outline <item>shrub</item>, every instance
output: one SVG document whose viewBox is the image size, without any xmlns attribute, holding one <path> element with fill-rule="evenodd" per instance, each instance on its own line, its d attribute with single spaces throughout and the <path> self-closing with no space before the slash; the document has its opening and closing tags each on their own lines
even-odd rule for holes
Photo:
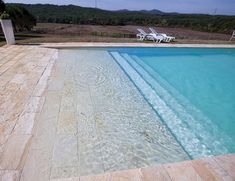
<svg viewBox="0 0 235 181">
<path fill-rule="evenodd" d="M 8 13 L 7 14 L 5 10 L 0 16 L 0 19 L 10 19 L 10 17 Z"/>
</svg>

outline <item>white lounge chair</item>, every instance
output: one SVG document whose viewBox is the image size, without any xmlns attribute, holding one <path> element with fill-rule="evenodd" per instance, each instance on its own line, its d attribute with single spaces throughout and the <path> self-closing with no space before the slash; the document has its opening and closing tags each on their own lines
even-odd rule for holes
<svg viewBox="0 0 235 181">
<path fill-rule="evenodd" d="M 235 30 L 233 30 L 232 37 L 231 35 L 230 42 L 234 37 L 235 39 Z"/>
<path fill-rule="evenodd" d="M 175 40 L 175 37 L 169 36 L 165 34 L 160 33 L 156 33 L 158 32 L 153 28 L 149 28 L 152 33 L 152 34 L 161 35 L 164 37 L 164 40 L 162 41 L 166 42 L 170 42 Z"/>
<path fill-rule="evenodd" d="M 155 42 L 160 43 L 164 40 L 164 37 L 163 36 L 150 33 L 150 34 L 147 33 L 143 30 L 139 28 L 139 29 L 136 30 L 140 32 L 136 35 L 138 39 L 142 41 L 145 40 L 150 40 Z"/>
</svg>

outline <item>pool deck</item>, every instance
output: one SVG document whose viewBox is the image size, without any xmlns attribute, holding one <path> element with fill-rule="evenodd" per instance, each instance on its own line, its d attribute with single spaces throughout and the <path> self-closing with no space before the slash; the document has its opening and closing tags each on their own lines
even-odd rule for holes
<svg viewBox="0 0 235 181">
<path fill-rule="evenodd" d="M 47 85 L 47 81 L 49 77 L 57 55 L 57 50 L 53 49 L 48 49 L 32 46 L 9 46 L 7 47 L 0 48 L 0 123 L 0 180 L 17 180 L 24 165 L 25 158 L 26 158 L 31 139 L 33 136 L 33 130 L 36 124 L 35 120 L 39 113 L 40 113 L 45 100 L 43 93 Z"/>
<path fill-rule="evenodd" d="M 25 167 L 26 160 L 29 156 L 29 151 L 31 147 L 31 141 L 35 134 L 35 129 L 38 124 L 40 114 L 45 106 L 45 91 L 48 87 L 49 81 L 55 70 L 54 65 L 58 55 L 58 50 L 51 48 L 44 48 L 48 47 L 60 48 L 65 47 L 98 47 L 123 46 L 123 43 L 119 44 L 95 43 L 70 43 L 66 44 L 46 44 L 39 46 L 18 45 L 10 46 L 5 46 L 0 48 L 0 134 L 0 180 L 27 180 L 22 177 L 22 171 Z M 150 167 L 145 168 L 107 173 L 96 176 L 89 176 L 66 179 L 56 179 L 60 180 L 147 180 L 235 180 L 235 155 L 231 154 L 217 157 L 206 158 L 201 160 L 189 161 L 171 164 L 167 164 Z M 36 177 L 40 181 L 40 175 L 31 175 L 39 168 L 43 165 L 45 160 L 42 160 L 41 163 L 32 163 L 33 167 L 24 170 L 29 175 Z M 124 46 L 129 47 L 137 46 L 146 47 L 156 47 L 156 44 L 138 44 L 125 44 Z M 204 45 L 206 46 L 198 45 L 197 47 L 224 47 L 235 48 L 235 45 Z M 194 45 L 175 45 L 164 44 L 159 46 L 187 47 L 196 47 Z M 59 89 L 60 85 L 59 83 L 49 86 L 53 90 Z M 40 148 L 35 148 L 34 151 L 37 152 Z M 55 104 L 52 100 L 51 105 Z M 33 162 L 34 158 L 29 161 Z M 49 97 L 53 97 L 52 93 Z M 46 140 L 45 136 L 43 139 Z"/>
<path fill-rule="evenodd" d="M 193 47 L 197 48 L 195 47 L 201 48 L 199 47 L 214 48 L 235 48 L 235 44 L 184 44 L 166 43 L 160 43 L 162 44 L 156 43 L 142 43 L 144 42 L 136 43 L 108 43 L 90 42 L 70 42 L 68 43 L 44 43 L 40 45 L 41 47 L 52 48 L 75 48 L 82 47 L 86 48 L 88 47 L 92 48 L 101 47 Z"/>
</svg>

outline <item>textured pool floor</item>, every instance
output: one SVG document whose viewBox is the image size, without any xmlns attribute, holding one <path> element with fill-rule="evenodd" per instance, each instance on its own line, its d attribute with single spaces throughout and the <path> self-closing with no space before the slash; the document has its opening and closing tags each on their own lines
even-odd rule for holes
<svg viewBox="0 0 235 181">
<path fill-rule="evenodd" d="M 159 163 L 174 162 L 190 159 L 167 129 L 162 123 L 161 120 L 128 78 L 111 57 L 107 51 L 93 50 L 60 50 L 59 54 L 59 58 L 56 63 L 45 94 L 46 99 L 42 112 L 38 117 L 38 123 L 26 163 L 25 167 L 22 174 L 22 180 L 31 180 L 36 177 L 40 180 L 68 177 L 74 177 L 82 175 L 91 175 L 108 171 L 113 171 L 141 167 Z M 29 168 L 33 170 L 28 172 Z"/>
</svg>

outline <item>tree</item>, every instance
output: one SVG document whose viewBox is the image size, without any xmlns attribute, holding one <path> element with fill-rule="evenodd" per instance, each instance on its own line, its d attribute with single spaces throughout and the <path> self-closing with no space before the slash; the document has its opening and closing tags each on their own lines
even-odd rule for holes
<svg viewBox="0 0 235 181">
<path fill-rule="evenodd" d="M 28 30 L 28 31 L 32 29 L 35 24 L 36 26 L 36 20 L 33 15 L 30 14 L 25 8 L 15 5 L 7 5 L 6 7 L 6 11 L 10 16 L 12 20 L 15 31 L 23 31 Z"/>
<path fill-rule="evenodd" d="M 5 4 L 3 0 L 0 0 L 0 14 L 4 12 L 6 8 Z"/>
</svg>

